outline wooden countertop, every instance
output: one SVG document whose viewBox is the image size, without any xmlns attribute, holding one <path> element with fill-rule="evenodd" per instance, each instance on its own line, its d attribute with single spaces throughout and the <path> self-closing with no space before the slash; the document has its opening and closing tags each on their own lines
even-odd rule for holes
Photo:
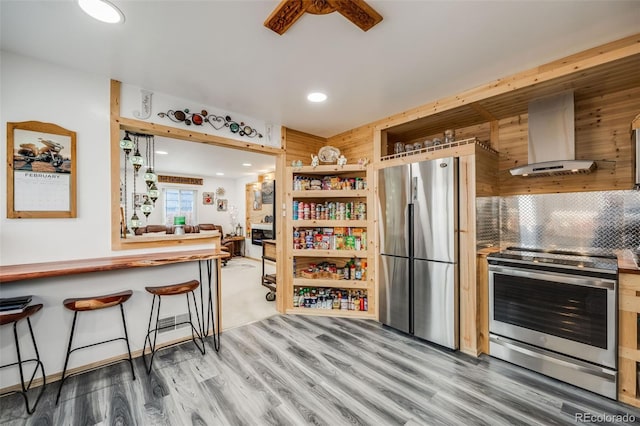
<svg viewBox="0 0 640 426">
<path fill-rule="evenodd" d="M 476 253 L 478 257 L 486 257 L 490 254 L 493 253 L 500 251 L 500 247 L 496 246 L 492 247 L 489 247 L 478 249 Z"/>
<path fill-rule="evenodd" d="M 211 249 L 202 249 L 198 250 L 192 250 L 121 256 L 73 260 L 57 262 L 49 262 L 0 266 L 0 283 L 11 282 L 32 279 L 61 276 L 92 272 L 107 271 L 142 267 L 155 266 L 201 260 L 217 259 L 229 257 L 229 253 Z"/>
<path fill-rule="evenodd" d="M 620 250 L 616 253 L 618 257 L 618 267 L 619 273 L 640 274 L 640 265 L 638 265 L 637 261 L 632 251 L 628 249 Z"/>
</svg>

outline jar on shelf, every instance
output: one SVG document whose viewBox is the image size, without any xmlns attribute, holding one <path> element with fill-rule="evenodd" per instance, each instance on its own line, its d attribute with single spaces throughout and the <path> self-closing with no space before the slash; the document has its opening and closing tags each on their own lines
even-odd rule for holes
<svg viewBox="0 0 640 426">
<path fill-rule="evenodd" d="M 451 129 L 447 129 L 444 133 L 444 143 L 450 143 L 455 141 L 455 131 Z"/>
</svg>

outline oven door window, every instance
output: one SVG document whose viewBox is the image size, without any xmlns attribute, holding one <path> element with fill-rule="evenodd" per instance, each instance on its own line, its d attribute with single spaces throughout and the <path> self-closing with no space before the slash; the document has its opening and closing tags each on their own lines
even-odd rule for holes
<svg viewBox="0 0 640 426">
<path fill-rule="evenodd" d="M 494 277 L 494 294 L 493 319 L 499 321 L 547 334 L 601 348 L 607 349 L 607 289 L 589 287 L 507 275 L 496 273 Z"/>
</svg>

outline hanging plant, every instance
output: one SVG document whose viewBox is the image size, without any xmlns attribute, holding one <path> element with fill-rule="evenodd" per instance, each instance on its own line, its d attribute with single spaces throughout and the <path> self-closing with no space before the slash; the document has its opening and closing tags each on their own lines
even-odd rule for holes
<svg viewBox="0 0 640 426">
<path fill-rule="evenodd" d="M 166 112 L 157 113 L 159 117 L 163 118 L 167 117 L 174 122 L 179 123 L 181 122 L 187 125 L 194 125 L 199 126 L 208 123 L 216 130 L 220 130 L 226 127 L 232 133 L 252 138 L 256 137 L 261 138 L 264 136 L 254 128 L 242 122 L 235 122 L 229 115 L 225 116 L 218 116 L 214 114 L 209 114 L 206 110 L 202 110 L 198 113 L 191 113 L 188 108 L 183 110 L 169 110 Z"/>
</svg>

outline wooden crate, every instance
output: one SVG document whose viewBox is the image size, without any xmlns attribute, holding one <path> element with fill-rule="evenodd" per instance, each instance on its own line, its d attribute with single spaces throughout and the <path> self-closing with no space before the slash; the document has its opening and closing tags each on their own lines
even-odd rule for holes
<svg viewBox="0 0 640 426">
<path fill-rule="evenodd" d="M 324 271 L 310 272 L 305 270 L 301 270 L 298 275 L 302 278 L 315 279 L 322 279 L 339 280 L 343 279 L 343 275 L 329 272 L 328 271 Z"/>
<path fill-rule="evenodd" d="M 276 245 L 274 240 L 266 240 L 268 241 L 263 241 L 263 255 L 266 259 L 270 259 L 272 260 L 276 259 L 277 255 Z"/>
<path fill-rule="evenodd" d="M 640 274 L 620 273 L 619 288 L 619 366 L 618 399 L 623 402 L 640 408 L 640 395 L 638 391 L 638 363 L 640 363 L 640 350 L 638 344 L 638 317 L 640 313 Z"/>
</svg>

